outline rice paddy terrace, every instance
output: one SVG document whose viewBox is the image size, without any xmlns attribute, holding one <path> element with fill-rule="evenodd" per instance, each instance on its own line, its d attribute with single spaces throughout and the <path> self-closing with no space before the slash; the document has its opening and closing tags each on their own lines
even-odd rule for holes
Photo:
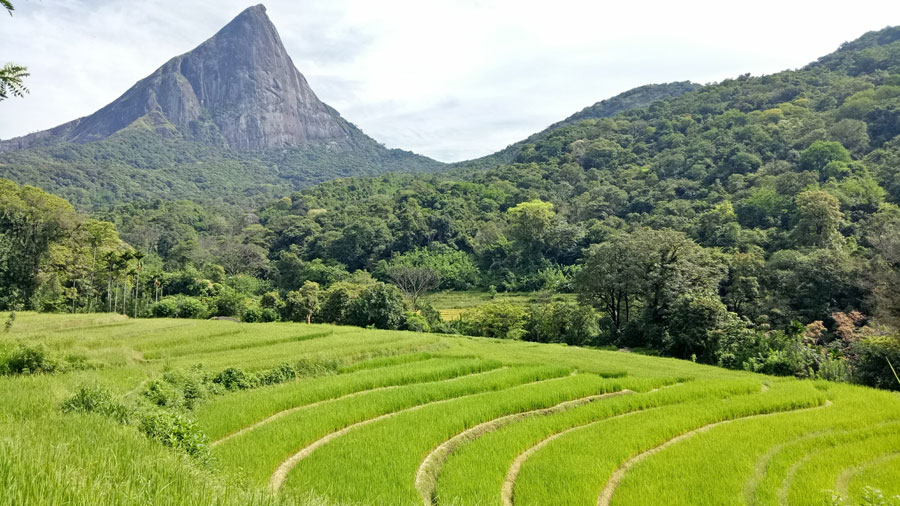
<svg viewBox="0 0 900 506">
<path fill-rule="evenodd" d="M 24 313 L 0 340 L 6 347 L 38 343 L 57 356 L 78 356 L 83 366 L 58 373 L 0 376 L 0 504 L 112 504 L 487 505 L 823 505 L 834 493 L 858 501 L 870 485 L 890 496 L 900 493 L 900 395 L 842 384 L 760 376 L 654 357 L 541 344 L 303 324 L 239 324 L 223 321 L 135 320 L 103 315 L 55 316 Z M 135 428 L 98 413 L 64 413 L 59 407 L 85 385 L 102 386 L 123 402 L 140 400 L 145 385 L 168 371 L 184 370 L 199 364 L 212 373 L 231 367 L 257 372 L 297 361 L 329 365 L 326 371 L 279 384 L 220 393 L 179 412 L 194 421 L 207 439 L 212 459 L 202 462 L 143 435 Z"/>
</svg>

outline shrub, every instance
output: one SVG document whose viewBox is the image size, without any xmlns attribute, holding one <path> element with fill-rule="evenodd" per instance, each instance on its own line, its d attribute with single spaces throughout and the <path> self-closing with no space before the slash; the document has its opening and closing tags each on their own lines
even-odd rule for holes
<svg viewBox="0 0 900 506">
<path fill-rule="evenodd" d="M 177 300 L 173 297 L 165 297 L 151 307 L 151 313 L 154 317 L 163 318 L 173 318 L 178 316 L 178 305 Z"/>
<path fill-rule="evenodd" d="M 289 364 L 285 363 L 260 374 L 259 381 L 261 385 L 270 385 L 288 382 L 297 378 L 297 372 L 295 368 Z"/>
<path fill-rule="evenodd" d="M 208 439 L 204 433 L 200 431 L 194 421 L 177 413 L 157 410 L 143 415 L 140 420 L 139 429 L 149 437 L 158 441 L 166 446 L 183 451 L 203 462 L 208 462 L 210 458 Z"/>
<path fill-rule="evenodd" d="M 169 370 L 164 372 L 161 379 L 153 380 L 147 383 L 143 393 L 144 397 L 154 404 L 161 407 L 193 409 L 197 401 L 205 399 L 218 393 L 222 387 L 214 383 L 207 372 L 203 370 L 201 366 L 197 365 L 185 370 Z"/>
<path fill-rule="evenodd" d="M 268 308 L 276 310 L 280 309 L 282 302 L 278 293 L 274 291 L 264 293 L 261 297 L 260 302 L 260 306 L 263 308 Z"/>
<path fill-rule="evenodd" d="M 62 411 L 66 413 L 97 413 L 114 418 L 120 423 L 125 424 L 129 423 L 132 413 L 131 409 L 124 405 L 113 400 L 112 396 L 108 391 L 97 386 L 81 386 L 74 396 L 66 400 L 62 405 Z"/>
<path fill-rule="evenodd" d="M 853 375 L 856 382 L 866 385 L 881 388 L 900 390 L 900 384 L 891 368 L 892 364 L 895 371 L 900 372 L 900 339 L 892 336 L 878 336 L 859 341 L 851 347 L 852 362 L 854 371 Z"/>
<path fill-rule="evenodd" d="M 246 307 L 246 303 L 245 296 L 233 288 L 227 287 L 223 287 L 217 297 L 215 297 L 210 305 L 211 316 L 224 316 L 239 317 L 243 314 Z"/>
<path fill-rule="evenodd" d="M 275 309 L 269 308 L 262 308 L 260 315 L 260 322 L 274 322 L 279 321 L 280 318 L 278 313 Z"/>
<path fill-rule="evenodd" d="M 425 317 L 415 312 L 405 312 L 405 329 L 410 331 L 419 332 L 430 332 L 430 325 Z"/>
<path fill-rule="evenodd" d="M 666 320 L 667 331 L 663 344 L 666 353 L 679 358 L 687 358 L 691 356 L 697 356 L 703 363 L 713 363 L 719 346 L 720 330 L 725 328 L 730 315 L 718 296 L 706 294 L 684 294 L 678 297 L 668 312 Z"/>
<path fill-rule="evenodd" d="M 392 330 L 399 329 L 404 323 L 405 306 L 402 295 L 397 287 L 379 283 L 366 289 L 351 303 L 347 316 L 347 323 L 363 327 L 374 326 L 375 328 Z"/>
<path fill-rule="evenodd" d="M 509 339 L 521 339 L 526 333 L 525 327 L 526 317 L 525 307 L 505 302 L 493 302 L 465 312 L 460 317 L 456 324 L 461 332 L 468 335 Z"/>
<path fill-rule="evenodd" d="M 165 297 L 151 307 L 150 312 L 155 317 L 180 318 L 204 318 L 208 312 L 207 306 L 201 299 L 193 297 L 179 295 Z"/>
<path fill-rule="evenodd" d="M 586 345 L 597 344 L 599 333 L 599 317 L 595 309 L 580 304 L 561 302 L 550 303 L 552 304 L 533 306 L 529 312 L 525 326 L 527 332 L 523 339 L 538 342 L 560 342 L 572 345 Z"/>
<path fill-rule="evenodd" d="M 37 345 L 31 346 L 24 343 L 21 343 L 12 350 L 0 356 L 0 374 L 12 375 L 15 374 L 29 374 L 52 373 L 64 368 L 59 360 L 53 357 L 43 345 Z"/>
<path fill-rule="evenodd" d="M 255 307 L 247 307 L 243 312 L 241 316 L 241 321 L 248 323 L 253 323 L 262 321 L 262 309 Z"/>
<path fill-rule="evenodd" d="M 252 374 L 248 374 L 237 368 L 227 368 L 218 374 L 213 380 L 213 382 L 220 385 L 227 390 L 231 391 L 236 390 L 242 390 L 252 388 L 258 384 L 258 380 Z"/>
<path fill-rule="evenodd" d="M 347 283 L 339 283 L 329 289 L 325 295 L 325 300 L 321 307 L 316 319 L 318 322 L 329 323 L 346 323 L 348 313 L 353 301 L 357 294 Z"/>
</svg>

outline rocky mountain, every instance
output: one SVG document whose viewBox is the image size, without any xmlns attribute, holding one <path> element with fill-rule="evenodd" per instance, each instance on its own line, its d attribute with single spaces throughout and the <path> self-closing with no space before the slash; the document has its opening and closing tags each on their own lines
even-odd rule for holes
<svg viewBox="0 0 900 506">
<path fill-rule="evenodd" d="M 173 58 L 129 89 L 122 96 L 95 113 L 42 132 L 0 142 L 0 175 L 22 183 L 38 185 L 85 205 L 155 198 L 242 199 L 262 193 L 270 197 L 334 177 L 377 174 L 390 171 L 437 170 L 444 164 L 406 151 L 385 149 L 319 99 L 293 63 L 263 5 L 255 5 L 242 12 L 215 35 L 191 51 Z"/>
<path fill-rule="evenodd" d="M 361 133 L 334 110 L 319 100 L 289 56 L 263 5 L 256 5 L 245 10 L 212 37 L 190 52 L 171 59 L 152 74 L 138 82 L 115 101 L 91 115 L 49 130 L 4 142 L 4 149 L 23 149 L 42 143 L 63 141 L 83 143 L 104 139 L 143 118 L 164 135 L 172 125 L 181 132 L 204 141 L 216 141 L 237 150 L 257 150 L 298 146 L 319 141 L 345 143 Z"/>
</svg>

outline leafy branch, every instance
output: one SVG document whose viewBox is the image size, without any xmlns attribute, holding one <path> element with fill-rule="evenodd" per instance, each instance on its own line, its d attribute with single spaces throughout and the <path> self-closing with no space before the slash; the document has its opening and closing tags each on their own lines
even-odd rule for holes
<svg viewBox="0 0 900 506">
<path fill-rule="evenodd" d="M 0 68 L 0 100 L 3 100 L 11 96 L 21 97 L 30 91 L 23 85 L 23 79 L 30 75 L 27 70 L 27 67 L 11 63 L 9 63 Z M 0 0 L 1 3 L 6 0 Z"/>
</svg>

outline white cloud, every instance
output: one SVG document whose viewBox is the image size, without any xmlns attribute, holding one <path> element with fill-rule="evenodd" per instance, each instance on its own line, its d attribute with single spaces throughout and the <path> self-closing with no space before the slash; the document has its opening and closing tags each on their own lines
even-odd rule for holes
<svg viewBox="0 0 900 506">
<path fill-rule="evenodd" d="M 644 83 L 683 80 L 710 82 L 744 73 L 762 74 L 801 66 L 865 32 L 900 23 L 900 1 L 858 0 L 849 9 L 846 2 L 801 2 L 762 0 L 751 3 L 704 0 L 688 2 L 657 1 L 629 2 L 559 0 L 304 0 L 270 0 L 265 4 L 292 57 L 319 96 L 376 139 L 392 147 L 410 149 L 448 162 L 489 154 L 595 102 Z M 47 128 L 98 110 L 171 57 L 194 48 L 249 4 L 243 1 L 17 0 L 15 17 L 0 16 L 0 61 L 17 61 L 30 66 L 30 96 L 0 102 L 0 137 L 7 138 Z"/>
</svg>

